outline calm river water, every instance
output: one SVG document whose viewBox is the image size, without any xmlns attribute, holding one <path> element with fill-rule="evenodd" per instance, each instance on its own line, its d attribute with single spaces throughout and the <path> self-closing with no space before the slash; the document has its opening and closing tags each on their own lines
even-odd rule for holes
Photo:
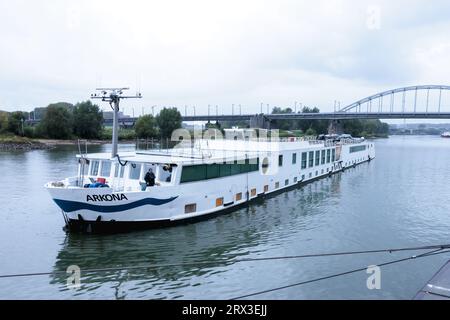
<svg viewBox="0 0 450 320">
<path fill-rule="evenodd" d="M 0 299 L 226 299 L 254 292 L 290 284 L 408 256 L 414 253 L 379 254 L 260 262 L 235 263 L 236 259 L 342 251 L 378 249 L 450 243 L 450 141 L 437 137 L 392 137 L 376 141 L 377 159 L 372 162 L 255 204 L 226 215 L 191 225 L 119 235 L 93 236 L 67 234 L 62 230 L 63 218 L 43 187 L 44 183 L 74 174 L 76 146 L 60 147 L 54 150 L 8 153 L 0 153 L 0 274 L 64 271 L 71 265 L 78 265 L 82 269 L 123 267 L 123 270 L 82 274 L 81 288 L 69 289 L 66 284 L 66 276 L 61 274 L 15 278 L 0 278 Z M 442 255 L 382 267 L 381 290 L 368 290 L 366 284 L 368 275 L 364 272 L 256 296 L 253 299 L 411 299 L 416 293 L 450 256 Z M 196 261 L 216 261 L 214 266 L 190 266 L 132 270 L 127 267 L 145 264 L 175 264 Z M 109 146 L 90 147 L 90 152 L 110 149 Z"/>
</svg>

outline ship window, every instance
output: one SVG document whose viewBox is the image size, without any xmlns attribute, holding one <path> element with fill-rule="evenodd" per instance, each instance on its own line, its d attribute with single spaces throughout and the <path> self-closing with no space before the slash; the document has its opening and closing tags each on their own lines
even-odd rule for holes
<svg viewBox="0 0 450 320">
<path fill-rule="evenodd" d="M 197 212 L 196 211 L 196 204 L 189 204 L 185 205 L 185 212 L 186 214 L 191 213 Z"/>
<path fill-rule="evenodd" d="M 186 166 L 182 168 L 181 184 L 182 183 L 187 182 L 191 182 L 205 180 L 206 178 L 206 165 L 198 165 L 194 166 Z"/>
<path fill-rule="evenodd" d="M 279 182 L 276 182 L 275 185 L 275 189 L 278 189 L 279 187 Z"/>
<path fill-rule="evenodd" d="M 254 197 L 256 196 L 257 192 L 257 190 L 256 189 L 252 189 L 251 192 L 251 196 Z"/>
<path fill-rule="evenodd" d="M 232 175 L 231 174 L 231 170 L 232 164 L 227 164 L 225 163 L 220 166 L 220 174 L 219 172 L 220 177 L 224 177 Z"/>
<path fill-rule="evenodd" d="M 251 167 L 249 159 L 245 159 L 245 163 L 240 165 L 240 173 L 245 173 L 250 172 L 252 171 L 252 167 Z"/>
<path fill-rule="evenodd" d="M 362 145 L 360 146 L 354 146 L 350 147 L 350 153 L 360 152 L 361 151 L 365 151 L 366 149 L 366 145 Z"/>
<path fill-rule="evenodd" d="M 322 150 L 321 153 L 321 163 L 322 165 L 325 164 L 325 150 Z"/>
<path fill-rule="evenodd" d="M 294 153 L 292 155 L 292 164 L 295 165 L 297 161 L 297 155 L 298 154 Z"/>
<path fill-rule="evenodd" d="M 124 176 L 124 167 L 119 164 L 116 164 L 115 167 L 114 177 L 119 177 L 120 174 L 120 178 L 123 178 Z"/>
<path fill-rule="evenodd" d="M 223 177 L 245 173 L 257 171 L 259 170 L 259 158 L 253 159 L 248 159 L 240 161 L 235 160 L 233 164 L 222 163 L 220 164 L 198 165 L 190 166 L 184 166 L 182 170 L 181 183 L 193 182 L 198 181 Z"/>
<path fill-rule="evenodd" d="M 298 179 L 296 176 L 294 179 L 294 183 L 297 183 Z"/>
<path fill-rule="evenodd" d="M 305 180 L 305 175 L 302 175 L 302 181 Z"/>
<path fill-rule="evenodd" d="M 289 179 L 286 179 L 285 182 L 285 186 L 288 186 L 289 184 Z"/>
<path fill-rule="evenodd" d="M 231 175 L 235 175 L 240 173 L 240 165 L 237 160 L 235 160 L 233 165 L 231 165 Z"/>
<path fill-rule="evenodd" d="M 141 164 L 137 164 L 133 163 L 130 166 L 130 168 L 129 179 L 136 180 L 138 180 L 140 177 L 141 168 Z"/>
<path fill-rule="evenodd" d="M 331 157 L 331 149 L 327 149 L 327 163 L 330 163 Z"/>
<path fill-rule="evenodd" d="M 109 161 L 102 161 L 101 172 L 100 176 L 105 177 L 109 177 L 111 173 L 111 162 Z"/>
<path fill-rule="evenodd" d="M 264 158 L 262 164 L 262 170 L 263 174 L 267 174 L 269 166 L 269 162 L 268 158 Z"/>
<path fill-rule="evenodd" d="M 316 166 L 320 165 L 320 151 L 316 151 L 315 156 L 315 164 Z"/>
<path fill-rule="evenodd" d="M 312 152 L 309 152 L 308 161 L 308 167 L 310 168 L 314 166 L 314 151 L 310 151 Z"/>
<path fill-rule="evenodd" d="M 241 201 L 242 199 L 242 193 L 238 193 L 237 195 L 236 193 L 236 201 Z"/>
<path fill-rule="evenodd" d="M 207 165 L 207 179 L 219 178 L 220 166 L 218 164 L 209 164 L 211 165 Z"/>
<path fill-rule="evenodd" d="M 96 176 L 98 175 L 99 165 L 99 161 L 92 161 L 91 164 L 91 170 L 90 175 L 92 176 Z"/>
<path fill-rule="evenodd" d="M 278 164 L 279 162 L 279 167 L 282 167 L 283 165 L 283 155 L 279 155 L 279 159 Z"/>
<path fill-rule="evenodd" d="M 216 207 L 218 207 L 223 206 L 224 202 L 224 198 L 222 196 L 221 198 L 217 198 L 216 201 Z"/>
<path fill-rule="evenodd" d="M 333 148 L 332 151 L 332 162 L 335 162 L 336 158 L 336 149 Z"/>
<path fill-rule="evenodd" d="M 301 167 L 302 169 L 306 169 L 307 165 L 307 153 L 305 152 L 303 153 L 302 154 L 302 160 Z"/>
<path fill-rule="evenodd" d="M 258 171 L 259 169 L 259 158 L 254 158 L 256 159 L 250 159 L 250 172 Z"/>
<path fill-rule="evenodd" d="M 270 186 L 266 185 L 264 187 L 264 192 L 268 192 L 269 191 L 269 187 Z"/>
</svg>

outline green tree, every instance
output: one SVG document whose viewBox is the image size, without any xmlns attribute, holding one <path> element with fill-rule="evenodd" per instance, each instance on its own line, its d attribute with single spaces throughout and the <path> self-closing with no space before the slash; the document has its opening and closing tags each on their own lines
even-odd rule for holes
<svg viewBox="0 0 450 320">
<path fill-rule="evenodd" d="M 96 139 L 100 137 L 102 131 L 103 125 L 103 115 L 98 106 L 93 104 L 90 100 L 76 104 L 73 108 L 73 130 L 74 134 L 81 138 L 90 139 Z"/>
<path fill-rule="evenodd" d="M 304 132 L 308 131 L 310 129 L 319 134 L 323 134 L 327 132 L 329 124 L 329 120 L 299 120 L 297 123 L 297 127 Z M 302 108 L 301 113 L 307 114 L 314 113 L 319 113 L 320 111 L 321 110 L 316 107 L 311 108 L 306 106 Z"/>
<path fill-rule="evenodd" d="M 182 117 L 180 112 L 175 108 L 163 108 L 156 118 L 157 124 L 158 124 L 160 133 L 162 138 L 170 138 L 174 130 L 181 128 L 182 122 Z"/>
<path fill-rule="evenodd" d="M 38 135 L 56 139 L 66 139 L 71 137 L 72 131 L 72 115 L 67 106 L 58 105 L 58 104 L 48 106 L 44 116 L 37 129 Z"/>
<path fill-rule="evenodd" d="M 36 108 L 30 113 L 31 119 L 40 120 L 44 117 L 46 110 L 46 108 L 44 107 L 39 107 L 37 108 Z"/>
<path fill-rule="evenodd" d="M 8 119 L 8 131 L 17 135 L 23 135 L 22 127 L 23 123 L 27 118 L 28 114 L 25 112 L 20 111 L 17 111 L 10 113 Z"/>
<path fill-rule="evenodd" d="M 289 120 L 276 120 L 272 121 L 272 123 L 275 128 L 282 130 L 291 130 L 296 128 L 296 124 L 295 121 Z M 283 109 L 278 107 L 274 107 L 272 111 L 272 114 L 289 114 L 293 112 L 291 108 L 287 108 Z"/>
<path fill-rule="evenodd" d="M 8 131 L 9 126 L 8 123 L 8 113 L 3 111 L 0 111 L 0 133 L 4 133 L 4 132 Z"/>
<path fill-rule="evenodd" d="M 372 136 L 387 136 L 389 133 L 389 125 L 378 120 L 365 120 L 354 119 L 350 120 L 346 120 L 342 121 L 344 132 L 356 137 L 361 136 L 367 137 Z"/>
<path fill-rule="evenodd" d="M 308 136 L 316 136 L 317 134 L 315 130 L 311 128 L 310 128 L 306 130 L 305 135 Z"/>
<path fill-rule="evenodd" d="M 139 118 L 136 123 L 135 127 L 135 131 L 138 138 L 152 138 L 157 137 L 158 131 L 157 123 L 155 118 L 151 115 L 146 115 L 139 117 Z"/>
</svg>

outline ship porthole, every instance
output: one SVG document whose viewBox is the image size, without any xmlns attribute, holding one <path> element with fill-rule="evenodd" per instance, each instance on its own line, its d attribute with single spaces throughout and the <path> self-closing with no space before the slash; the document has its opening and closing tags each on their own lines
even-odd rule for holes
<svg viewBox="0 0 450 320">
<path fill-rule="evenodd" d="M 262 172 L 263 174 L 267 174 L 269 167 L 269 161 L 267 157 L 263 159 L 261 167 L 262 168 Z"/>
</svg>

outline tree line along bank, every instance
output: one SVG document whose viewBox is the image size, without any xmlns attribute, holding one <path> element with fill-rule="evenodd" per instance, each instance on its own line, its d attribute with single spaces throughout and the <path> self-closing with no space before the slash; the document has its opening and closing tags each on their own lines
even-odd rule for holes
<svg viewBox="0 0 450 320">
<path fill-rule="evenodd" d="M 30 113 L 21 111 L 9 112 L 0 111 L 0 134 L 7 134 L 32 138 L 65 139 L 74 139 L 78 138 L 87 139 L 110 140 L 112 135 L 112 128 L 103 126 L 103 113 L 99 107 L 90 101 L 85 101 L 74 105 L 66 102 L 51 104 L 44 108 L 37 108 Z M 142 138 L 169 139 L 174 130 L 182 127 L 182 115 L 176 108 L 164 108 L 156 116 L 146 115 L 140 116 L 133 128 L 119 130 L 119 139 L 126 140 L 132 140 L 136 138 Z M 327 133 L 331 121 L 325 120 L 276 120 L 270 125 L 274 129 L 280 129 L 280 136 L 299 136 L 306 135 L 310 136 Z M 389 125 L 378 120 L 346 120 L 341 122 L 342 127 L 345 132 L 354 136 L 375 137 L 386 137 L 389 132 Z M 225 121 L 220 123 L 207 123 L 204 128 L 215 128 L 220 130 L 236 126 L 243 128 L 250 127 L 247 121 Z M 274 107 L 271 113 L 275 114 L 292 113 L 292 108 L 285 109 Z M 300 113 L 317 113 L 321 111 L 317 108 L 304 107 Z M 31 118 L 41 120 L 36 126 L 27 125 L 25 120 Z"/>
</svg>

